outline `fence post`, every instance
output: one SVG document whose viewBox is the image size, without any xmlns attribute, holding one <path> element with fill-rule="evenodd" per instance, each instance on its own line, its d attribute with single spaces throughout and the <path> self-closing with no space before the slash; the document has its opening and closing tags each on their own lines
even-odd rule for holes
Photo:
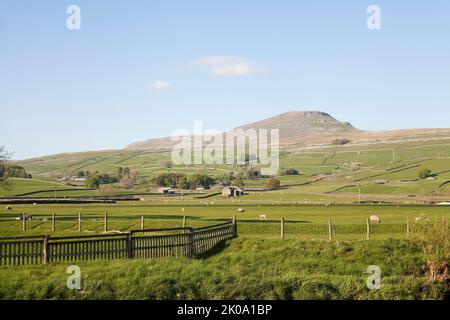
<svg viewBox="0 0 450 320">
<path fill-rule="evenodd" d="M 82 230 L 82 222 L 81 213 L 79 213 L 78 218 L 78 231 L 81 232 Z"/>
<path fill-rule="evenodd" d="M 55 231 L 56 230 L 56 226 L 55 221 L 56 220 L 55 213 L 53 213 L 52 216 L 52 231 Z"/>
<path fill-rule="evenodd" d="M 406 224 L 406 234 L 409 239 L 410 236 L 410 221 L 408 216 Z"/>
<path fill-rule="evenodd" d="M 134 257 L 134 250 L 133 241 L 132 232 L 128 232 L 127 235 L 126 241 L 127 245 L 127 258 L 129 259 L 133 259 Z"/>
<path fill-rule="evenodd" d="M 371 231 L 370 226 L 370 219 L 367 219 L 367 240 L 370 240 L 370 235 Z"/>
<path fill-rule="evenodd" d="M 284 218 L 281 218 L 281 235 L 280 233 L 281 239 L 284 239 L 284 232 L 285 234 L 284 229 Z"/>
<path fill-rule="evenodd" d="M 144 216 L 141 216 L 141 230 L 142 230 L 146 229 L 143 227 L 145 226 L 144 223 Z"/>
<path fill-rule="evenodd" d="M 235 239 L 238 235 L 236 234 L 238 233 L 237 228 L 237 222 L 234 216 L 232 223 L 233 227 L 233 236 Z"/>
<path fill-rule="evenodd" d="M 26 215 L 24 212 L 22 215 L 22 230 L 25 231 L 26 229 Z"/>
<path fill-rule="evenodd" d="M 106 233 L 108 230 L 108 214 L 109 213 L 105 212 L 104 221 L 104 232 Z"/>
<path fill-rule="evenodd" d="M 332 241 L 333 238 L 332 235 L 333 237 L 332 232 L 332 226 L 331 219 L 329 219 L 328 222 L 328 237 L 329 241 Z"/>
<path fill-rule="evenodd" d="M 48 263 L 50 259 L 49 254 L 49 237 L 51 236 L 45 235 L 43 241 L 43 263 L 46 264 Z"/>
<path fill-rule="evenodd" d="M 188 241 L 187 246 L 188 244 L 187 251 L 187 257 L 189 258 L 193 258 L 195 253 L 194 249 L 194 232 L 192 228 L 189 228 L 189 232 L 187 233 L 188 237 Z"/>
<path fill-rule="evenodd" d="M 186 226 L 186 216 L 183 216 L 183 225 L 182 225 L 184 229 Z"/>
</svg>

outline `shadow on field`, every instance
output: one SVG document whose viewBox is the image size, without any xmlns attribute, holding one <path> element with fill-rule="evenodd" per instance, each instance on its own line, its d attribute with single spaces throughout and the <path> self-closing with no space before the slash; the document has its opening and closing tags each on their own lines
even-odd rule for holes
<svg viewBox="0 0 450 320">
<path fill-rule="evenodd" d="M 223 240 L 206 252 L 198 256 L 197 255 L 197 259 L 204 260 L 223 252 L 224 250 L 228 248 L 230 244 L 229 241 L 231 240 Z"/>
</svg>

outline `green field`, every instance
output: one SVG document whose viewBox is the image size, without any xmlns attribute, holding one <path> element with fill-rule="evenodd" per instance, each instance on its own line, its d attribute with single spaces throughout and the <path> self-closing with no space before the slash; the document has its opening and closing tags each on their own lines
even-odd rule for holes
<svg viewBox="0 0 450 320">
<path fill-rule="evenodd" d="M 260 196 L 267 200 L 303 200 L 305 194 L 326 194 L 325 201 L 330 201 L 330 194 L 337 194 L 341 200 L 343 195 L 348 195 L 347 200 L 338 202 L 354 202 L 356 194 L 371 200 L 375 197 L 389 197 L 393 202 L 414 203 L 406 197 L 417 196 L 422 202 L 433 201 L 445 201 L 450 199 L 449 187 L 444 184 L 450 180 L 450 138 L 427 136 L 413 141 L 405 139 L 374 143 L 362 142 L 341 146 L 324 145 L 286 146 L 281 153 L 279 174 L 275 177 L 281 181 L 282 193 L 291 194 L 279 197 L 277 193 L 266 193 Z M 34 196 L 49 197 L 57 195 L 70 197 L 99 195 L 95 190 L 83 190 L 61 183 L 56 177 L 72 175 L 81 170 L 96 171 L 114 174 L 119 167 L 128 167 L 139 172 L 140 180 L 131 190 L 121 190 L 119 185 L 115 185 L 112 193 L 118 195 L 130 193 L 136 194 L 154 192 L 157 187 L 152 181 L 153 176 L 163 172 L 176 172 L 188 174 L 204 172 L 214 177 L 219 177 L 226 173 L 232 172 L 237 173 L 246 169 L 237 165 L 181 166 L 163 167 L 161 162 L 170 160 L 170 151 L 152 151 L 112 150 L 110 151 L 64 154 L 22 161 L 18 163 L 36 178 L 31 181 L 16 181 L 16 188 L 8 191 L 0 190 L 0 196 L 10 196 L 39 191 Z M 246 180 L 244 187 L 248 189 L 264 189 L 267 179 Z M 431 179 L 418 179 L 418 172 L 425 168 L 429 168 L 432 173 Z M 287 176 L 280 174 L 289 168 L 299 170 L 300 175 Z M 254 194 L 250 199 L 256 199 Z"/>
<path fill-rule="evenodd" d="M 281 187 L 275 190 L 265 190 L 267 179 L 244 180 L 246 194 L 238 198 L 224 198 L 213 191 L 194 192 L 187 190 L 178 190 L 175 196 L 155 195 L 157 187 L 151 179 L 161 172 L 178 172 L 188 174 L 204 172 L 216 178 L 231 171 L 237 173 L 246 169 L 238 166 L 184 166 L 162 167 L 161 162 L 169 159 L 169 152 L 119 150 L 58 155 L 20 162 L 33 175 L 33 179 L 13 179 L 14 189 L 0 191 L 3 197 L 35 198 L 79 198 L 105 196 L 98 191 L 61 182 L 58 178 L 82 170 L 116 173 L 119 166 L 139 171 L 140 181 L 130 189 L 122 189 L 120 184 L 112 184 L 108 196 L 131 195 L 138 201 L 120 201 L 108 204 L 20 204 L 11 204 L 12 211 L 0 207 L 0 236 L 48 235 L 53 236 L 102 234 L 104 229 L 104 215 L 108 213 L 108 231 L 123 232 L 139 228 L 143 216 L 146 228 L 162 228 L 181 227 L 185 215 L 188 227 L 200 227 L 237 219 L 239 238 L 220 245 L 207 255 L 193 260 L 175 259 L 79 262 L 85 276 L 83 290 L 74 292 L 65 288 L 66 264 L 61 263 L 44 266 L 0 267 L 0 299 L 36 298 L 50 299 L 317 299 L 442 299 L 448 296 L 448 289 L 438 282 L 430 282 L 423 270 L 427 258 L 407 234 L 407 223 L 411 226 L 418 216 L 433 221 L 450 217 L 450 207 L 435 204 L 450 200 L 450 138 L 425 140 L 349 144 L 344 146 L 319 145 L 315 146 L 293 145 L 282 151 L 280 172 L 276 177 L 281 181 Z M 383 271 L 382 290 L 372 291 L 365 286 L 367 266 L 379 265 Z M 381 217 L 381 224 L 371 224 L 370 240 L 367 242 L 367 220 L 372 214 Z M 32 221 L 27 221 L 25 231 L 18 217 L 25 213 L 33 216 Z M 428 179 L 419 179 L 418 172 L 428 167 L 433 175 Z M 289 168 L 297 169 L 301 174 L 287 176 L 280 173 Z M 78 214 L 82 214 L 82 231 L 78 232 Z M 56 216 L 56 230 L 52 231 L 52 213 Z M 280 239 L 282 217 L 284 221 L 284 239 Z M 332 228 L 332 241 L 328 241 L 330 220 Z M 261 221 L 260 215 L 265 215 L 268 221 Z M 245 213 L 238 213 L 239 208 L 245 209 Z"/>
<path fill-rule="evenodd" d="M 328 239 L 328 220 L 332 221 L 336 238 L 345 240 L 356 239 L 365 239 L 366 231 L 366 221 L 370 215 L 378 215 L 383 222 L 372 226 L 372 238 L 404 238 L 406 234 L 406 224 L 408 217 L 412 222 L 417 216 L 432 219 L 450 216 L 450 208 L 443 206 L 400 206 L 378 205 L 337 205 L 328 207 L 314 205 L 266 204 L 247 202 L 234 203 L 230 201 L 218 202 L 210 199 L 207 206 L 191 201 L 165 201 L 155 202 L 123 202 L 116 204 L 58 205 L 15 205 L 12 212 L 0 213 L 0 236 L 46 234 L 54 235 L 78 234 L 78 213 L 82 214 L 83 234 L 99 233 L 103 232 L 104 214 L 108 213 L 110 230 L 125 231 L 140 228 L 140 218 L 144 216 L 146 228 L 159 228 L 182 227 L 183 216 L 186 216 L 188 226 L 199 227 L 231 220 L 235 215 L 238 222 L 240 235 L 261 238 L 278 238 L 280 234 L 280 219 L 285 218 L 285 233 L 287 238 L 298 239 L 319 238 Z M 22 213 L 33 214 L 33 220 L 27 223 L 27 230 L 22 231 L 22 222 L 14 219 Z M 51 231 L 51 216 L 55 212 L 57 231 Z M 260 215 L 266 215 L 267 221 L 260 221 Z M 246 213 L 238 213 L 238 208 L 244 208 Z"/>
<path fill-rule="evenodd" d="M 445 297 L 445 288 L 438 283 L 432 283 L 422 272 L 423 258 L 419 249 L 409 242 L 397 240 L 348 243 L 339 244 L 317 241 L 272 240 L 241 237 L 216 247 L 214 253 L 194 260 L 182 259 L 171 259 L 82 262 L 78 263 L 81 271 L 81 290 L 70 290 L 66 288 L 67 274 L 67 264 L 61 263 L 43 266 L 21 267 L 0 268 L 0 299 L 203 299 L 411 299 L 441 299 Z M 368 276 L 367 269 L 371 265 L 376 265 L 380 267 L 382 274 L 380 290 L 369 290 L 366 285 Z"/>
</svg>

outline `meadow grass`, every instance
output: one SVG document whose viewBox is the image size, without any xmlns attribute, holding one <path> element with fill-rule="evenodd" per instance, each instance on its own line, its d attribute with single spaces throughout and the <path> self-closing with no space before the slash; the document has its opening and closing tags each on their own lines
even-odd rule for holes
<svg viewBox="0 0 450 320">
<path fill-rule="evenodd" d="M 419 248 L 409 241 L 398 240 L 342 242 L 338 245 L 324 241 L 310 241 L 255 239 L 244 236 L 218 245 L 207 255 L 192 260 L 186 259 L 125 260 L 86 262 L 75 263 L 81 268 L 82 290 L 70 290 L 66 287 L 68 263 L 59 263 L 42 266 L 0 267 L 0 299 L 443 299 L 447 293 L 442 285 L 430 282 L 422 273 L 424 259 Z M 369 290 L 366 285 L 368 276 L 367 269 L 370 264 L 381 267 L 381 290 Z"/>
</svg>

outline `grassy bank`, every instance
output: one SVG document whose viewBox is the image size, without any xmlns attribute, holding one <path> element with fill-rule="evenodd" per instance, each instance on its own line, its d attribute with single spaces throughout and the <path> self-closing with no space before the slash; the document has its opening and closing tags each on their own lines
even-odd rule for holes
<svg viewBox="0 0 450 320">
<path fill-rule="evenodd" d="M 284 241 L 241 237 L 219 246 L 208 256 L 193 260 L 179 259 L 137 260 L 82 262 L 78 263 L 82 273 L 82 291 L 67 290 L 66 285 L 67 278 L 66 269 L 68 264 L 54 264 L 42 266 L 0 268 L 0 299 L 442 299 L 445 295 L 443 287 L 437 283 L 430 283 L 423 273 L 424 258 L 416 246 L 406 240 L 382 240 L 353 242 L 336 244 L 322 241 L 308 242 L 290 240 Z M 378 265 L 381 269 L 381 290 L 369 290 L 366 286 L 367 276 L 366 270 L 369 265 Z"/>
</svg>

